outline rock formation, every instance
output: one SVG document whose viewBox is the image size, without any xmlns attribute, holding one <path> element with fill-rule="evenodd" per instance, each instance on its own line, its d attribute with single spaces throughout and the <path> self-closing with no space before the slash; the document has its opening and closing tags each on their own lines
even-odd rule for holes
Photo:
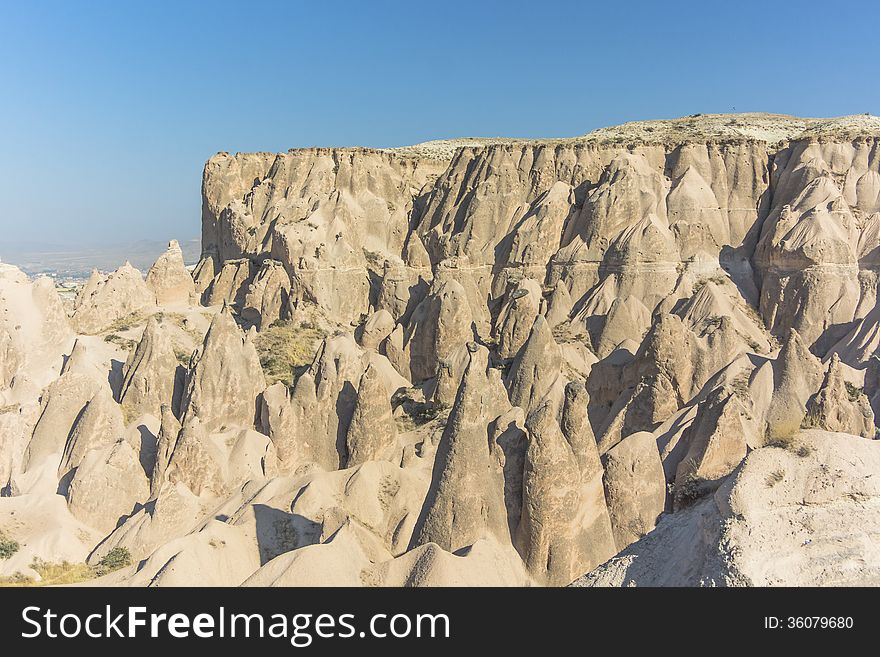
<svg viewBox="0 0 880 657">
<path fill-rule="evenodd" d="M 506 396 L 496 373 L 487 373 L 488 351 L 472 342 L 468 349 L 470 357 L 451 412 L 438 447 L 431 486 L 423 508 L 415 545 L 435 543 L 450 553 L 472 545 L 479 539 L 492 537 L 501 541 L 510 540 L 506 508 L 503 497 L 504 485 L 503 472 L 492 452 L 488 438 L 489 425 L 506 410 Z"/>
<path fill-rule="evenodd" d="M 618 551 L 623 549 L 651 531 L 664 509 L 666 494 L 666 482 L 655 440 L 651 433 L 641 432 L 630 435 L 608 451 L 603 457 L 605 493 L 616 546 Z"/>
<path fill-rule="evenodd" d="M 188 304 L 195 293 L 195 285 L 192 277 L 185 267 L 182 251 L 177 240 L 171 240 L 165 253 L 160 256 L 148 272 L 146 278 L 146 284 L 154 292 L 158 305 Z"/>
<path fill-rule="evenodd" d="M 123 266 L 105 277 L 95 272 L 77 296 L 71 321 L 75 328 L 82 333 L 91 334 L 98 333 L 108 328 L 116 321 L 155 305 L 156 298 L 138 270 L 126 262 Z"/>
<path fill-rule="evenodd" d="M 257 397 L 266 385 L 255 348 L 251 341 L 236 324 L 228 307 L 224 305 L 223 309 L 216 315 L 205 337 L 204 344 L 192 364 L 182 402 L 182 414 L 187 417 L 199 417 L 209 429 L 220 429 L 231 426 L 250 427 L 255 423 Z"/>
<path fill-rule="evenodd" d="M 346 436 L 347 456 L 347 468 L 369 461 L 378 460 L 393 460 L 397 449 L 396 427 L 393 419 L 391 406 L 386 389 L 377 371 L 372 365 L 368 365 L 360 379 L 356 401 Z"/>
<path fill-rule="evenodd" d="M 218 154 L 205 163 L 202 190 L 202 258 L 190 274 L 174 241 L 144 277 L 130 265 L 89 277 L 68 310 L 52 279 L 31 280 L 15 267 L 0 264 L 0 529 L 23 546 L 22 555 L 0 562 L 0 577 L 31 574 L 33 559 L 99 562 L 117 546 L 138 561 L 109 575 L 99 583 L 141 585 L 602 585 L 880 584 L 880 560 L 872 538 L 880 526 L 876 416 L 880 411 L 880 120 L 866 116 L 821 120 L 746 113 L 627 124 L 565 140 L 450 140 L 397 149 L 307 148 L 280 153 Z"/>
<path fill-rule="evenodd" d="M 162 404 L 170 404 L 175 410 L 179 408 L 183 382 L 183 368 L 179 366 L 170 335 L 166 327 L 153 316 L 148 321 L 137 347 L 129 355 L 123 367 L 123 379 L 119 395 L 119 400 L 130 415 L 135 416 L 141 413 L 150 413 L 160 417 Z"/>
</svg>

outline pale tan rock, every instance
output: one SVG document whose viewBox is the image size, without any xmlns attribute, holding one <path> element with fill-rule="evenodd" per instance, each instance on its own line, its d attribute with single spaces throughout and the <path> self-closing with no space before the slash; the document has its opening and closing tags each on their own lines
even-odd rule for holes
<svg viewBox="0 0 880 657">
<path fill-rule="evenodd" d="M 75 329 L 81 333 L 94 334 L 105 330 L 117 320 L 154 306 L 156 301 L 155 295 L 145 282 L 141 273 L 127 262 L 106 277 L 93 278 L 81 291 L 76 300 L 71 322 Z"/>
<path fill-rule="evenodd" d="M 768 440 L 784 439 L 797 432 L 800 428 L 806 414 L 806 405 L 811 396 L 818 391 L 823 379 L 823 369 L 820 361 L 810 353 L 800 336 L 795 330 L 791 329 L 783 346 L 773 364 L 773 393 L 766 416 L 766 435 Z"/>
<path fill-rule="evenodd" d="M 335 470 L 345 463 L 346 449 L 346 435 L 357 401 L 357 387 L 366 366 L 362 352 L 351 335 L 340 334 L 324 340 L 310 369 L 299 378 L 291 396 L 296 439 L 301 448 L 302 458 L 317 464 L 324 469 Z"/>
<path fill-rule="evenodd" d="M 17 405 L 5 408 L 0 414 L 0 490 L 10 486 L 13 475 L 19 473 L 22 468 L 22 463 L 30 438 L 39 415 L 40 408 L 38 404 L 33 403 L 26 405 Z"/>
<path fill-rule="evenodd" d="M 489 424 L 507 409 L 501 382 L 486 375 L 488 351 L 474 344 L 469 363 L 438 447 L 432 483 L 423 507 L 413 546 L 435 543 L 445 550 L 452 552 L 471 545 L 481 538 L 492 537 L 502 542 L 510 540 L 506 507 L 503 497 L 504 489 L 503 471 L 498 461 L 490 452 L 487 429 Z"/>
<path fill-rule="evenodd" d="M 642 432 L 630 435 L 603 455 L 604 475 L 603 479 L 607 504 L 617 550 L 621 550 L 642 537 L 654 528 L 660 515 L 664 510 L 666 494 L 666 482 L 655 439 L 650 433 Z"/>
<path fill-rule="evenodd" d="M 222 266 L 203 293 L 203 303 L 208 306 L 221 305 L 225 303 L 239 307 L 244 304 L 249 286 L 256 272 L 255 265 L 249 258 L 225 261 Z"/>
<path fill-rule="evenodd" d="M 397 432 L 387 391 L 374 367 L 368 366 L 360 379 L 356 401 L 346 437 L 347 455 L 347 467 L 352 467 L 371 460 L 393 460 L 399 451 L 397 443 Z"/>
<path fill-rule="evenodd" d="M 291 472 L 306 462 L 307 456 L 303 452 L 300 439 L 301 432 L 297 431 L 296 421 L 288 387 L 279 381 L 264 390 L 260 398 L 259 422 L 262 432 L 268 435 L 273 444 L 278 463 L 279 471 L 283 473 Z"/>
<path fill-rule="evenodd" d="M 828 431 L 854 434 L 867 438 L 873 438 L 876 432 L 873 413 L 868 398 L 852 384 L 847 385 L 842 370 L 842 364 L 838 356 L 834 353 L 820 390 L 807 402 L 806 411 L 805 426 L 818 428 Z"/>
<path fill-rule="evenodd" d="M 195 294 L 195 284 L 192 277 L 185 267 L 182 251 L 177 240 L 171 240 L 165 253 L 159 257 L 147 273 L 146 284 L 153 292 L 159 305 L 189 304 Z"/>
<path fill-rule="evenodd" d="M 249 337 L 245 336 L 236 324 L 228 307 L 224 306 L 211 323 L 200 351 L 194 360 L 187 382 L 181 405 L 182 414 L 187 418 L 197 416 L 210 431 L 229 426 L 252 427 L 255 423 L 257 396 L 266 387 L 257 352 Z"/>
<path fill-rule="evenodd" d="M 368 317 L 366 321 L 360 328 L 359 334 L 357 337 L 359 344 L 366 349 L 378 349 L 380 343 L 391 334 L 395 327 L 395 321 L 391 313 L 384 309 L 379 309 Z"/>
<path fill-rule="evenodd" d="M 559 427 L 551 404 L 545 403 L 534 411 L 527 420 L 529 443 L 525 461 L 522 517 L 517 534 L 517 545 L 529 572 L 536 580 L 552 585 L 566 585 L 575 579 L 579 572 L 586 572 L 605 561 L 616 552 L 607 508 L 599 477 L 594 474 L 586 489 L 578 458 Z"/>
<path fill-rule="evenodd" d="M 515 357 L 527 340 L 535 319 L 538 315 L 542 300 L 542 291 L 539 283 L 531 279 L 525 279 L 520 281 L 516 289 L 512 290 L 505 304 L 502 308 L 497 323 L 496 338 L 499 357 L 506 359 Z"/>
<path fill-rule="evenodd" d="M 79 464 L 71 481 L 67 494 L 68 503 L 71 513 L 85 523 L 104 532 L 110 532 L 126 517 L 135 511 L 136 504 L 145 502 L 149 496 L 149 482 L 135 450 L 124 439 L 89 450 Z"/>
<path fill-rule="evenodd" d="M 268 258 L 262 263 L 253 280 L 249 285 L 245 294 L 241 314 L 242 318 L 256 326 L 258 330 L 271 326 L 275 321 L 286 318 L 291 290 L 291 281 L 282 263 Z"/>
<path fill-rule="evenodd" d="M 177 359 L 169 330 L 153 316 L 148 321 L 137 347 L 129 355 L 123 367 L 123 379 L 119 395 L 120 402 L 132 418 L 146 412 L 160 417 L 162 406 L 166 404 L 177 410 L 180 405 L 180 396 L 183 388 L 185 371 Z"/>
<path fill-rule="evenodd" d="M 218 269 L 216 256 L 210 254 L 202 257 L 194 269 L 192 274 L 196 291 L 202 298 L 206 290 L 210 285 L 214 278 Z"/>
<path fill-rule="evenodd" d="M 124 423 L 121 407 L 113 400 L 107 388 L 100 388 L 86 405 L 74 424 L 67 439 L 59 468 L 59 478 L 63 478 L 78 467 L 90 450 L 114 444 L 123 437 Z"/>
<path fill-rule="evenodd" d="M 876 477 L 870 476 L 878 466 L 878 443 L 855 436 L 812 430 L 795 435 L 787 448 L 766 447 L 753 450 L 736 473 L 729 477 L 715 495 L 683 511 L 665 515 L 654 531 L 575 583 L 582 586 L 826 586 L 873 585 L 880 581 L 875 544 L 869 537 L 878 529 L 878 493 Z"/>
<path fill-rule="evenodd" d="M 101 388 L 90 376 L 75 372 L 66 372 L 47 388 L 41 399 L 41 413 L 35 427 L 23 460 L 24 471 L 38 466 L 53 454 L 61 454 L 73 425 L 88 402 Z"/>
<path fill-rule="evenodd" d="M 429 292 L 431 276 L 430 261 L 426 269 L 409 267 L 385 259 L 383 266 L 383 273 L 376 301 L 376 310 L 383 310 L 389 313 L 395 321 L 407 322 L 413 311 Z M 421 245 L 417 237 L 413 234 L 417 243 Z M 423 257 L 428 258 L 426 252 Z"/>
<path fill-rule="evenodd" d="M 411 380 L 416 383 L 436 376 L 438 364 L 450 358 L 458 347 L 473 338 L 473 319 L 467 299 L 464 287 L 455 280 L 448 280 L 440 283 L 436 282 L 430 295 L 417 307 L 413 313 L 404 343 L 404 347 L 409 353 Z"/>
<path fill-rule="evenodd" d="M 541 401 L 547 395 L 558 378 L 561 365 L 561 354 L 558 346 L 555 342 L 548 324 L 543 316 L 538 316 L 534 322 L 527 340 L 511 365 L 506 382 L 511 404 L 521 407 L 528 412 L 537 407 Z"/>
<path fill-rule="evenodd" d="M 218 446 L 210 438 L 205 427 L 197 416 L 191 416 L 184 422 L 170 457 L 166 472 L 167 480 L 173 484 L 180 483 L 184 485 L 194 494 L 198 496 L 205 494 L 221 495 L 225 489 L 223 466 L 223 455 Z"/>
<path fill-rule="evenodd" d="M 710 394 L 705 401 L 699 404 L 697 414 L 692 424 L 686 429 L 683 439 L 688 445 L 687 451 L 677 467 L 674 493 L 676 505 L 686 505 L 717 487 L 720 481 L 734 470 L 746 456 L 749 445 L 755 443 L 756 427 L 747 407 L 735 392 L 727 387 L 722 387 Z"/>
<path fill-rule="evenodd" d="M 546 306 L 545 317 L 552 328 L 568 320 L 573 307 L 573 303 L 566 284 L 560 280 L 555 285 L 552 292 L 549 297 Z"/>
<path fill-rule="evenodd" d="M 94 276 L 83 286 L 74 316 L 115 324 L 115 336 L 73 336 L 52 281 L 31 282 L 16 268 L 0 265 L 0 432 L 0 521 L 24 547 L 14 564 L 0 562 L 0 576 L 36 557 L 98 561 L 115 546 L 126 547 L 140 563 L 109 576 L 107 584 L 344 584 L 348 585 L 561 584 L 596 566 L 596 582 L 710 584 L 872 581 L 872 491 L 829 480 L 823 466 L 865 483 L 872 460 L 862 438 L 804 440 L 797 427 L 812 422 L 873 436 L 865 396 L 880 407 L 878 276 L 880 265 L 880 120 L 862 116 L 820 121 L 751 114 L 628 124 L 568 140 L 456 140 L 400 149 L 297 149 L 285 154 L 221 154 L 207 162 L 203 184 L 203 253 L 191 283 L 207 304 L 228 304 L 251 333 L 244 337 L 226 308 L 188 367 L 188 386 L 180 416 L 154 372 L 172 367 L 152 324 L 120 372 L 121 346 L 166 301 L 187 323 L 166 322 L 174 354 L 190 353 L 215 311 L 187 307 L 185 269 L 174 254 L 163 256 L 144 283 L 124 273 Z M 283 318 L 312 323 L 330 335 L 291 391 L 282 384 L 265 388 L 252 343 L 257 330 Z M 100 431 L 98 395 L 112 394 L 125 403 L 122 440 L 82 451 Z M 69 444 L 79 467 L 58 473 L 70 430 L 84 434 Z M 397 438 L 353 466 L 348 454 L 391 437 Z M 128 313 L 126 289 L 151 293 L 150 303 Z"/>
<path fill-rule="evenodd" d="M 160 411 L 161 415 L 161 423 L 156 446 L 156 456 L 153 468 L 150 474 L 150 492 L 151 498 L 155 498 L 159 493 L 165 481 L 166 473 L 180 433 L 181 425 L 168 404 L 163 404 Z"/>
</svg>

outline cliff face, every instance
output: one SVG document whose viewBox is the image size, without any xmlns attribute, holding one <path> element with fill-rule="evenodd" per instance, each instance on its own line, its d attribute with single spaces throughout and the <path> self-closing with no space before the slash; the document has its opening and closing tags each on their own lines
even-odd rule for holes
<svg viewBox="0 0 880 657">
<path fill-rule="evenodd" d="M 875 415 L 880 409 L 880 120 L 868 116 L 823 120 L 738 114 L 630 124 L 563 141 L 461 140 L 394 149 L 302 149 L 280 154 L 218 154 L 207 163 L 203 183 L 203 257 L 191 279 L 174 241 L 144 279 L 131 265 L 89 279 L 68 317 L 49 279 L 32 282 L 14 267 L 0 266 L 0 521 L 27 550 L 0 565 L 0 578 L 39 559 L 97 562 L 114 547 L 125 547 L 138 562 L 112 580 L 134 584 L 478 584 L 765 583 L 880 582 L 877 551 L 865 548 L 865 527 L 880 526 L 880 492 L 870 482 L 880 460 Z M 812 544 L 823 549 L 823 569 L 791 568 L 790 553 Z M 792 534 L 791 508 L 817 520 Z M 784 558 L 764 559 L 773 546 L 783 546 Z"/>
<path fill-rule="evenodd" d="M 440 268 L 453 271 L 479 304 L 493 311 L 512 283 L 524 277 L 535 279 L 549 292 L 561 280 L 584 324 L 594 327 L 616 298 L 637 300 L 650 314 L 663 302 L 685 297 L 698 280 L 720 274 L 730 277 L 745 300 L 757 307 L 774 336 L 796 327 L 816 350 L 825 352 L 875 306 L 878 235 L 880 231 L 880 166 L 876 136 L 861 136 L 849 125 L 819 125 L 779 118 L 766 135 L 778 141 L 754 138 L 755 129 L 731 135 L 710 124 L 703 133 L 665 132 L 652 144 L 649 133 L 633 130 L 571 140 L 469 144 L 450 153 L 414 148 L 402 152 L 359 149 L 303 149 L 281 154 L 218 154 L 206 164 L 203 186 L 203 250 L 216 276 L 233 260 L 280 260 L 292 280 L 293 298 L 313 301 L 340 321 L 356 320 L 378 299 L 387 259 L 397 280 L 429 279 Z"/>
<path fill-rule="evenodd" d="M 212 268 L 220 276 L 223 264 L 231 260 L 272 258 L 281 262 L 295 283 L 299 298 L 317 302 L 325 311 L 336 316 L 354 318 L 368 309 L 370 288 L 368 265 L 401 255 L 409 230 L 410 216 L 422 190 L 446 168 L 444 160 L 422 159 L 363 149 L 303 149 L 281 154 L 218 154 L 206 164 L 203 180 L 203 253 L 213 259 Z M 347 291 L 344 295 L 335 293 L 337 289 Z"/>
</svg>

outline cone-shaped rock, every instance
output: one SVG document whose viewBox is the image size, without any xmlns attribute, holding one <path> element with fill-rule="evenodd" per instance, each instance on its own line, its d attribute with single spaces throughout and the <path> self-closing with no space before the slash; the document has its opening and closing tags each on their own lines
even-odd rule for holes
<svg viewBox="0 0 880 657">
<path fill-rule="evenodd" d="M 805 425 L 835 432 L 849 433 L 869 438 L 874 438 L 874 415 L 868 399 L 863 392 L 851 384 L 847 385 L 843 375 L 843 367 L 838 355 L 834 354 L 821 388 L 817 394 L 807 402 Z"/>
<path fill-rule="evenodd" d="M 766 417 L 766 436 L 768 440 L 784 439 L 799 430 L 806 414 L 806 403 L 821 385 L 824 377 L 821 361 L 810 353 L 797 331 L 790 329 L 787 339 L 773 364 L 773 375 L 774 389 Z"/>
<path fill-rule="evenodd" d="M 756 442 L 755 426 L 747 409 L 736 394 L 729 387 L 721 387 L 700 403 L 694 421 L 685 431 L 682 439 L 687 445 L 687 452 L 677 467 L 675 479 L 675 506 L 686 506 L 691 500 L 717 488 L 718 482 L 733 471 L 745 457 L 748 450 L 747 446 Z"/>
<path fill-rule="evenodd" d="M 149 495 L 149 482 L 135 450 L 127 441 L 121 439 L 117 442 L 88 451 L 77 468 L 68 488 L 67 496 L 69 508 L 72 514 L 85 523 L 108 534 L 126 517 L 136 511 L 137 505 L 146 502 Z"/>
<path fill-rule="evenodd" d="M 113 444 L 123 436 L 124 424 L 121 408 L 112 398 L 109 391 L 103 386 L 90 400 L 74 425 L 67 440 L 59 469 L 59 476 L 63 477 L 73 469 L 77 468 L 89 450 Z"/>
<path fill-rule="evenodd" d="M 200 422 L 197 416 L 187 418 L 180 432 L 167 466 L 167 479 L 172 483 L 183 483 L 194 495 L 202 495 L 203 492 L 218 495 L 225 491 L 223 472 L 221 465 L 222 460 L 215 445 L 210 442 L 204 425 Z"/>
<path fill-rule="evenodd" d="M 529 416 L 526 422 L 529 438 L 525 461 L 522 517 L 517 534 L 517 546 L 529 572 L 539 581 L 552 585 L 564 585 L 608 559 L 616 552 L 600 478 L 594 474 L 586 491 L 578 460 L 562 432 L 556 419 L 552 404 L 544 403 Z"/>
<path fill-rule="evenodd" d="M 266 387 L 256 349 L 248 337 L 244 335 L 235 322 L 228 307 L 224 307 L 214 318 L 206 335 L 203 346 L 195 361 L 182 402 L 182 411 L 186 417 L 198 416 L 209 432 L 228 426 L 252 427 L 255 421 L 257 396 Z"/>
<path fill-rule="evenodd" d="M 74 312 L 71 318 L 71 322 L 75 329 L 81 333 L 94 334 L 106 329 L 117 320 L 155 304 L 155 296 L 144 280 L 140 272 L 127 262 L 105 278 L 93 275 L 76 299 Z"/>
<path fill-rule="evenodd" d="M 181 427 L 171 408 L 168 404 L 162 404 L 161 409 L 161 422 L 157 445 L 156 458 L 150 479 L 150 494 L 153 499 L 158 495 L 165 480 L 167 469 L 177 442 Z"/>
<path fill-rule="evenodd" d="M 464 287 L 457 281 L 451 278 L 441 283 L 435 283 L 435 289 L 414 311 L 411 321 L 407 344 L 410 355 L 411 380 L 415 383 L 434 377 L 437 372 L 438 362 L 449 358 L 457 348 L 473 337 L 472 325 L 473 319 Z"/>
<path fill-rule="evenodd" d="M 264 434 L 268 435 L 274 446 L 280 472 L 284 473 L 291 472 L 305 461 L 304 457 L 299 446 L 300 438 L 290 397 L 290 392 L 287 386 L 279 381 L 265 389 L 260 398 L 260 422 L 261 430 Z"/>
<path fill-rule="evenodd" d="M 519 406 L 528 412 L 535 408 L 549 391 L 559 375 L 562 361 L 560 349 L 554 340 L 549 325 L 543 316 L 538 316 L 534 322 L 527 340 L 514 360 L 511 366 L 506 383 L 511 404 Z"/>
<path fill-rule="evenodd" d="M 570 314 L 573 308 L 573 302 L 566 284 L 561 280 L 556 283 L 548 300 L 545 315 L 546 319 L 552 328 L 568 320 Z"/>
<path fill-rule="evenodd" d="M 502 309 L 499 317 L 497 334 L 498 354 L 501 358 L 513 358 L 526 342 L 539 310 L 542 297 L 540 284 L 530 279 L 524 279 L 515 290 L 511 293 L 508 301 Z"/>
<path fill-rule="evenodd" d="M 371 460 L 392 460 L 397 450 L 397 434 L 390 401 L 385 387 L 375 367 L 369 365 L 362 376 L 358 388 L 357 399 L 346 439 L 348 454 L 347 467 L 352 467 Z"/>
<path fill-rule="evenodd" d="M 179 405 L 179 399 L 175 399 L 175 392 L 179 393 L 183 384 L 183 373 L 179 366 L 168 330 L 153 315 L 148 321 L 141 338 L 135 350 L 129 355 L 123 368 L 123 379 L 119 399 L 131 418 L 145 412 L 157 416 L 161 415 L 161 405 L 168 404 L 177 409 Z"/>
<path fill-rule="evenodd" d="M 619 551 L 636 541 L 653 529 L 665 507 L 666 483 L 663 468 L 654 436 L 646 432 L 639 432 L 626 437 L 603 456 L 605 494 L 617 549 Z"/>
<path fill-rule="evenodd" d="M 510 538 L 504 495 L 503 469 L 490 451 L 489 424 L 508 408 L 498 379 L 487 375 L 488 350 L 471 342 L 470 360 L 438 447 L 431 484 L 414 536 L 414 546 L 434 542 L 447 551 L 455 551 L 474 544 L 479 538 L 490 537 L 509 542 Z"/>
<path fill-rule="evenodd" d="M 182 251 L 177 240 L 171 240 L 165 253 L 160 256 L 149 270 L 146 277 L 146 283 L 155 295 L 157 304 L 164 305 L 189 304 L 195 294 L 195 284 L 191 275 L 186 269 Z"/>
</svg>

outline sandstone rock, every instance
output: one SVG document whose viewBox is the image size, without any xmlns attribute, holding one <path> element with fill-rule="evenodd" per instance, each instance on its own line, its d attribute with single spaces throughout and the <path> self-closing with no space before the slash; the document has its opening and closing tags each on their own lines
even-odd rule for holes
<svg viewBox="0 0 880 657">
<path fill-rule="evenodd" d="M 650 433 L 642 432 L 630 435 L 608 451 L 603 457 L 604 475 L 603 479 L 609 514 L 617 550 L 622 550 L 652 530 L 664 509 L 666 494 L 666 482 L 655 439 Z"/>
<path fill-rule="evenodd" d="M 368 366 L 361 377 L 358 387 L 357 399 L 348 429 L 346 438 L 347 454 L 347 467 L 352 467 L 371 460 L 393 460 L 398 450 L 396 426 L 393 419 L 391 406 L 385 387 L 374 367 Z"/>
<path fill-rule="evenodd" d="M 191 278 L 174 247 L 142 278 L 130 267 L 89 278 L 75 304 L 72 333 L 52 280 L 31 281 L 16 268 L 0 264 L 0 510 L 24 550 L 0 564 L 1 576 L 38 558 L 98 561 L 117 545 L 140 561 L 107 577 L 107 584 L 343 584 L 347 585 L 564 584 L 591 568 L 589 583 L 749 584 L 869 582 L 876 581 L 871 443 L 861 437 L 800 431 L 809 424 L 871 436 L 880 398 L 878 271 L 880 267 L 880 120 L 866 116 L 824 120 L 749 114 L 634 123 L 564 140 L 455 140 L 398 149 L 295 149 L 283 154 L 220 154 L 207 162 L 203 182 L 203 253 Z M 281 382 L 266 389 L 253 340 L 278 318 L 313 323 L 329 335 L 291 390 Z M 181 369 L 175 361 L 194 347 L 218 309 L 200 350 Z M 167 303 L 184 325 L 148 319 Z M 140 343 L 126 359 L 119 348 L 146 323 Z M 207 304 L 228 307 L 208 310 L 192 306 L 190 289 Z"/>
<path fill-rule="evenodd" d="M 552 585 L 565 585 L 574 580 L 579 572 L 586 572 L 602 563 L 616 552 L 607 508 L 599 477 L 596 472 L 586 487 L 577 456 L 560 429 L 550 404 L 546 402 L 531 414 L 526 423 L 529 435 L 524 474 L 523 510 L 517 537 L 517 544 L 528 570 L 536 580 Z"/>
<path fill-rule="evenodd" d="M 59 468 L 59 477 L 63 478 L 78 467 L 90 450 L 114 444 L 123 437 L 124 423 L 121 408 L 115 402 L 106 388 L 100 388 L 86 405 L 74 424 L 67 439 Z"/>
<path fill-rule="evenodd" d="M 273 444 L 276 456 L 279 462 L 278 467 L 281 473 L 292 472 L 295 468 L 304 464 L 308 457 L 302 453 L 302 447 L 300 443 L 293 406 L 291 405 L 290 392 L 285 384 L 277 382 L 264 390 L 260 398 L 259 423 L 264 434 L 268 435 Z"/>
<path fill-rule="evenodd" d="M 203 303 L 208 306 L 228 304 L 240 307 L 244 304 L 249 286 L 256 272 L 254 264 L 249 258 L 225 261 L 222 266 L 203 293 Z"/>
<path fill-rule="evenodd" d="M 427 269 L 415 269 L 385 260 L 383 267 L 383 273 L 376 301 L 376 310 L 383 310 L 389 313 L 395 321 L 408 322 L 409 318 L 413 311 L 423 300 L 428 293 L 430 285 L 423 277 L 431 278 L 430 261 L 428 261 Z M 423 257 L 428 258 L 426 252 Z M 413 234 L 419 244 L 418 238 Z"/>
<path fill-rule="evenodd" d="M 167 480 L 173 484 L 180 483 L 184 485 L 193 493 L 198 496 L 204 493 L 218 495 L 222 494 L 225 490 L 223 467 L 223 456 L 219 448 L 210 438 L 205 427 L 196 415 L 187 418 L 178 436 L 167 466 L 166 473 Z"/>
<path fill-rule="evenodd" d="M 573 307 L 573 302 L 569 293 L 568 288 L 564 282 L 558 281 L 554 287 L 547 303 L 545 317 L 552 328 L 568 320 Z"/>
<path fill-rule="evenodd" d="M 517 288 L 512 291 L 507 302 L 500 312 L 496 334 L 498 354 L 501 358 L 514 358 L 525 343 L 528 337 L 535 319 L 538 314 L 542 299 L 541 285 L 534 280 L 526 279 L 520 282 Z"/>
<path fill-rule="evenodd" d="M 337 335 L 324 340 L 310 369 L 299 378 L 291 397 L 297 441 L 301 441 L 302 457 L 328 470 L 335 470 L 345 463 L 346 453 L 346 436 L 354 411 L 357 400 L 357 386 L 366 367 L 362 352 L 350 335 Z"/>
<path fill-rule="evenodd" d="M 498 379 L 486 374 L 488 355 L 487 349 L 474 345 L 469 363 L 438 447 L 431 487 L 424 504 L 413 547 L 433 542 L 451 553 L 471 545 L 481 538 L 492 537 L 502 542 L 510 540 L 504 497 L 503 469 L 492 455 L 488 441 L 488 424 L 506 410 L 503 390 Z"/>
<path fill-rule="evenodd" d="M 275 321 L 286 318 L 291 288 L 291 281 L 281 262 L 271 260 L 265 260 L 249 285 L 245 294 L 241 314 L 242 319 L 251 323 L 256 326 L 258 330 L 268 327 Z"/>
<path fill-rule="evenodd" d="M 234 320 L 228 307 L 224 306 L 211 323 L 200 352 L 195 359 L 188 377 L 187 386 L 182 399 L 181 408 L 184 417 L 199 417 L 209 430 L 230 426 L 251 427 L 255 422 L 257 396 L 266 387 L 256 350 L 249 337 L 243 335 Z"/>
<path fill-rule="evenodd" d="M 41 399 L 41 413 L 35 427 L 23 460 L 23 469 L 26 471 L 37 466 L 54 454 L 61 454 L 73 425 L 86 405 L 100 389 L 100 385 L 87 375 L 75 372 L 66 372 L 47 388 Z"/>
<path fill-rule="evenodd" d="M 810 353 L 798 333 L 793 328 L 773 364 L 773 376 L 774 388 L 766 417 L 766 435 L 769 440 L 786 438 L 799 430 L 806 414 L 806 404 L 812 395 L 818 391 L 823 379 L 823 369 L 819 360 Z"/>
<path fill-rule="evenodd" d="M 464 287 L 456 281 L 449 280 L 441 283 L 436 282 L 430 294 L 413 312 L 403 346 L 409 353 L 411 380 L 415 383 L 434 377 L 437 373 L 438 363 L 442 363 L 451 357 L 456 348 L 473 338 L 473 320 Z"/>
<path fill-rule="evenodd" d="M 104 445 L 88 451 L 80 462 L 70 483 L 67 495 L 70 511 L 85 523 L 104 532 L 110 532 L 125 517 L 135 511 L 138 504 L 146 501 L 149 495 L 149 482 L 135 451 L 124 439 L 108 445 Z"/>
<path fill-rule="evenodd" d="M 366 321 L 360 328 L 359 335 L 357 336 L 359 344 L 366 349 L 377 349 L 382 341 L 391 334 L 395 327 L 395 322 L 393 316 L 386 309 L 379 309 L 368 317 Z"/>
<path fill-rule="evenodd" d="M 862 585 L 880 582 L 874 543 L 867 537 L 877 529 L 877 477 L 866 476 L 878 466 L 877 443 L 854 436 L 811 430 L 794 436 L 789 448 L 767 447 L 752 451 L 741 466 L 713 496 L 685 510 L 663 516 L 656 529 L 606 563 L 577 581 L 580 586 L 747 586 Z"/>
<path fill-rule="evenodd" d="M 821 387 L 816 395 L 807 402 L 805 423 L 807 427 L 813 427 L 835 432 L 848 433 L 870 438 L 875 436 L 874 414 L 871 408 L 868 398 L 851 384 L 847 385 L 842 372 L 842 364 L 838 356 L 834 354 Z"/>
<path fill-rule="evenodd" d="M 179 365 L 169 331 L 153 316 L 148 321 L 136 349 L 130 353 L 123 367 L 123 381 L 120 389 L 119 400 L 130 416 L 136 416 L 142 413 L 150 413 L 156 416 L 161 415 L 161 407 L 167 404 L 176 410 L 180 405 L 180 396 L 184 382 L 184 369 Z"/>
<path fill-rule="evenodd" d="M 735 469 L 746 456 L 749 444 L 754 444 L 756 427 L 748 410 L 732 389 L 723 387 L 713 392 L 704 402 L 699 404 L 697 414 L 692 424 L 686 429 L 683 439 L 688 445 L 687 453 L 678 465 L 675 478 L 675 501 L 677 505 L 686 505 L 707 492 L 715 489 L 721 480 Z"/>
<path fill-rule="evenodd" d="M 160 491 L 165 481 L 166 473 L 180 433 L 181 426 L 168 404 L 162 404 L 161 409 L 161 424 L 157 441 L 155 462 L 150 477 L 150 495 L 151 499 L 156 497 Z"/>
<path fill-rule="evenodd" d="M 155 295 L 145 282 L 140 272 L 127 262 L 107 277 L 93 275 L 89 282 L 80 292 L 76 300 L 71 322 L 80 333 L 94 334 L 100 332 L 111 326 L 115 321 L 154 305 L 156 300 Z"/>
<path fill-rule="evenodd" d="M 195 294 L 195 285 L 192 277 L 185 267 L 182 251 L 177 240 L 171 240 L 165 253 L 159 257 L 147 273 L 146 284 L 154 292 L 158 305 L 188 304 Z"/>
<path fill-rule="evenodd" d="M 534 322 L 528 338 L 511 365 L 506 382 L 511 404 L 522 407 L 528 412 L 535 408 L 550 391 L 557 379 L 561 365 L 561 356 L 559 348 L 554 340 L 547 322 L 542 316 L 538 316 Z"/>
</svg>

